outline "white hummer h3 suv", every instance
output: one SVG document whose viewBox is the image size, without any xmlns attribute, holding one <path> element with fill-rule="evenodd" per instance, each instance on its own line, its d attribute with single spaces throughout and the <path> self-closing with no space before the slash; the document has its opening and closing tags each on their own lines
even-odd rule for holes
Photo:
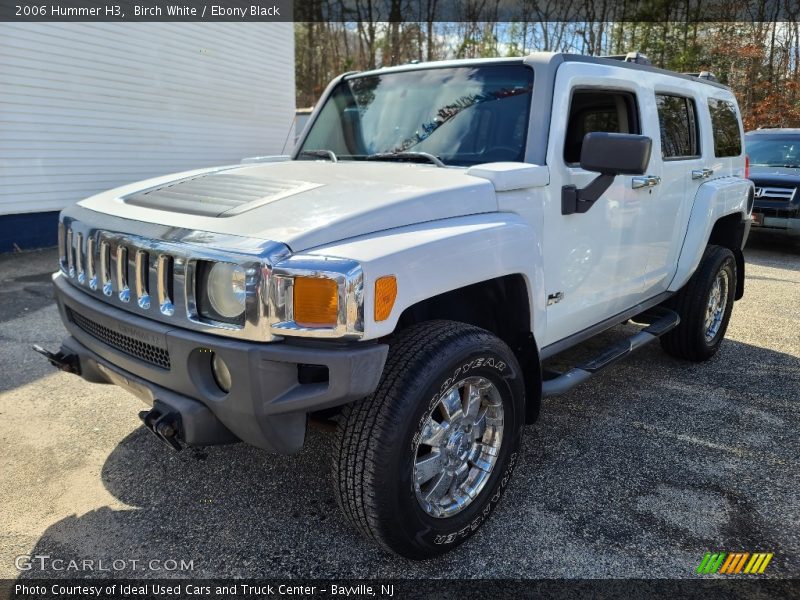
<svg viewBox="0 0 800 600">
<path fill-rule="evenodd" d="M 118 384 L 153 407 L 140 415 L 148 428 L 173 447 L 242 441 L 272 452 L 291 453 L 301 450 L 309 421 L 334 423 L 333 484 L 340 509 L 359 531 L 400 555 L 420 559 L 448 551 L 471 536 L 490 517 L 517 464 L 523 426 L 536 420 L 543 397 L 563 392 L 657 337 L 668 354 L 692 361 L 706 360 L 717 351 L 744 283 L 743 247 L 749 228 L 754 186 L 746 179 L 741 120 L 733 93 L 718 83 L 625 61 L 540 52 L 527 57 L 416 64 L 341 75 L 328 86 L 292 154 L 160 177 L 93 196 L 63 211 L 60 223 L 60 271 L 53 276 L 58 303 L 69 336 L 56 354 L 41 350 L 54 364 L 91 382 Z M 627 320 L 642 324 L 638 334 L 561 373 L 542 372 L 541 361 Z"/>
</svg>

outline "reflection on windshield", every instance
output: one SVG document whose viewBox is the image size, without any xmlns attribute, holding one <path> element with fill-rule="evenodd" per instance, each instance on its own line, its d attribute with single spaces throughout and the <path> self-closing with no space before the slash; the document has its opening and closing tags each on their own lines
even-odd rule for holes
<svg viewBox="0 0 800 600">
<path fill-rule="evenodd" d="M 750 164 L 756 166 L 783 167 L 791 167 L 800 168 L 800 136 L 773 136 L 759 135 L 759 136 L 746 136 L 746 150 L 750 160 Z"/>
<path fill-rule="evenodd" d="M 418 131 L 411 137 L 405 140 L 392 151 L 402 152 L 416 146 L 425 140 L 436 130 L 464 110 L 478 104 L 530 93 L 530 88 L 519 88 L 511 89 L 503 88 L 503 89 L 463 96 L 452 103 L 438 109 L 435 119 L 427 123 L 423 123 Z"/>
<path fill-rule="evenodd" d="M 341 160 L 357 160 L 376 155 L 409 152 L 426 152 L 451 165 L 468 165 L 496 161 L 522 161 L 524 154 L 533 81 L 532 71 L 522 64 L 426 69 L 347 78 L 337 86 L 321 110 L 301 149 L 305 152 L 325 150 L 333 152 Z"/>
</svg>

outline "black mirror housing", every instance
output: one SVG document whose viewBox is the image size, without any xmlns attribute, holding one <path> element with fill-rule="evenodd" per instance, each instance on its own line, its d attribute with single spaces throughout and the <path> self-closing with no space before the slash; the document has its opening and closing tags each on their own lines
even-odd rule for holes
<svg viewBox="0 0 800 600">
<path fill-rule="evenodd" d="M 652 144 L 651 138 L 641 135 L 599 132 L 591 132 L 584 135 L 580 158 L 580 165 L 583 169 L 607 175 L 640 175 L 645 173 L 650 159 Z"/>
<path fill-rule="evenodd" d="M 616 175 L 641 175 L 646 172 L 650 158 L 652 146 L 651 138 L 641 135 L 599 132 L 590 132 L 584 136 L 580 159 L 580 165 L 582 169 L 599 173 L 597 177 L 584 188 L 580 189 L 573 185 L 567 185 L 562 188 L 562 214 L 567 215 L 587 212 L 591 207 L 609 187 Z"/>
</svg>

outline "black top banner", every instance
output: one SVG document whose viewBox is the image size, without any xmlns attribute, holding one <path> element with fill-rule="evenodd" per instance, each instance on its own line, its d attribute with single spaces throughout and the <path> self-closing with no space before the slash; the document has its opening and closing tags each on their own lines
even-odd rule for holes
<svg viewBox="0 0 800 600">
<path fill-rule="evenodd" d="M 458 0 L 216 0 L 212 2 L 153 0 L 125 1 L 56 0 L 24 1 L 0 0 L 0 22 L 98 22 L 147 21 L 196 22 L 200 21 L 295 22 L 557 22 L 684 22 L 783 21 L 798 18 L 800 6 L 795 0 L 744 0 L 737 2 L 718 0 L 589 0 L 574 3 L 549 0 L 500 0 L 490 1 Z"/>
</svg>

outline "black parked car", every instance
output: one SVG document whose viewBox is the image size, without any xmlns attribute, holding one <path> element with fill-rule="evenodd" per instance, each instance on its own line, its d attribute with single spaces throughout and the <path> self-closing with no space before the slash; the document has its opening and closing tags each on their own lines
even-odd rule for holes
<svg viewBox="0 0 800 600">
<path fill-rule="evenodd" d="M 776 128 L 747 132 L 745 137 L 746 151 L 750 160 L 750 179 L 755 183 L 755 201 L 752 216 L 754 226 L 800 235 L 800 194 L 797 190 L 800 186 L 800 129 Z"/>
</svg>

